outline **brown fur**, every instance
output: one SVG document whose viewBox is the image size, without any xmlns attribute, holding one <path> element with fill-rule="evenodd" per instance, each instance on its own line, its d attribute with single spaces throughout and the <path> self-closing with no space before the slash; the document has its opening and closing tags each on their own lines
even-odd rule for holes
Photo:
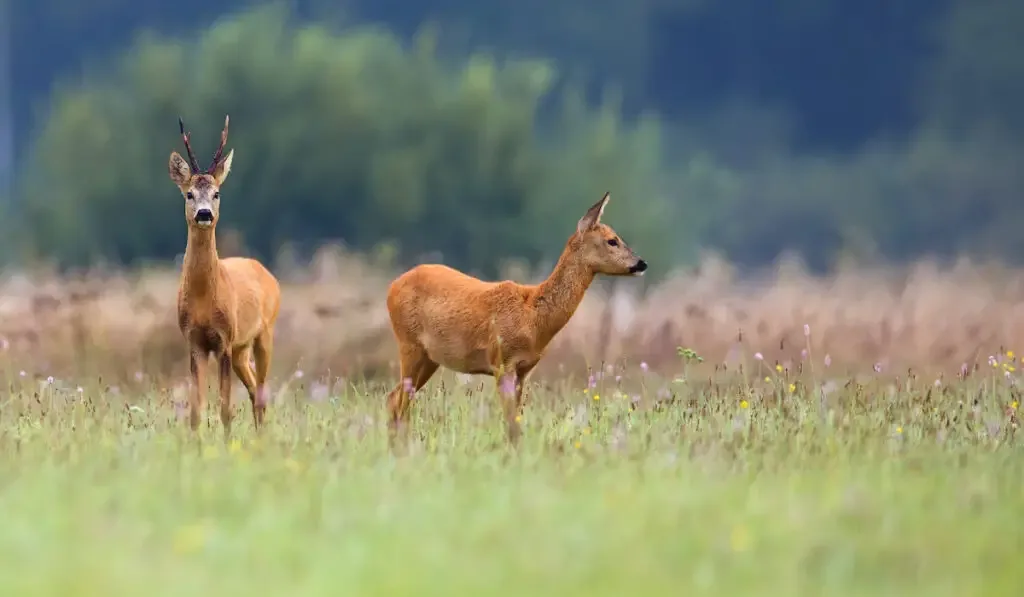
<svg viewBox="0 0 1024 597">
<path fill-rule="evenodd" d="M 206 173 L 197 172 L 176 152 L 170 153 L 169 174 L 184 196 L 188 237 L 178 293 L 177 308 L 179 329 L 187 341 L 193 385 L 190 396 L 190 425 L 193 430 L 199 427 L 200 415 L 205 406 L 204 396 L 210 355 L 215 358 L 219 380 L 221 416 L 225 434 L 229 434 L 233 415 L 231 400 L 231 371 L 236 374 L 248 391 L 253 410 L 254 422 L 257 429 L 262 425 L 268 396 L 266 381 L 272 358 L 274 327 L 280 307 L 280 286 L 275 277 L 258 261 L 246 258 L 219 259 L 216 247 L 215 227 L 219 219 L 220 189 L 230 171 L 233 155 L 233 149 L 221 160 L 219 155 Z M 211 218 L 207 225 L 201 225 L 196 217 L 201 211 L 209 211 Z M 185 138 L 190 160 L 194 164 L 186 134 Z M 220 148 L 226 140 L 227 119 Z M 255 360 L 255 372 L 250 365 L 250 357 Z"/>
<path fill-rule="evenodd" d="M 400 425 L 406 423 L 409 415 L 410 393 L 421 389 L 440 366 L 462 373 L 494 376 L 500 388 L 507 384 L 501 393 L 509 440 L 515 442 L 521 433 L 517 420 L 522 408 L 523 385 L 526 377 L 541 359 L 547 346 L 573 315 L 596 274 L 617 275 L 642 274 L 646 266 L 610 227 L 599 220 L 609 199 L 608 193 L 581 218 L 551 275 L 539 285 L 524 285 L 512 281 L 492 282 L 482 281 L 443 265 L 427 264 L 415 267 L 394 280 L 388 289 L 387 306 L 399 350 L 401 380 L 388 396 L 389 428 L 393 440 Z"/>
</svg>

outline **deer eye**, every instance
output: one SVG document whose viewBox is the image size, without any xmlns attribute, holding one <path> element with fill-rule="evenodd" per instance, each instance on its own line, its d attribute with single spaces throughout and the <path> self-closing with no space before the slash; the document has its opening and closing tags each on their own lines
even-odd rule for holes
<svg viewBox="0 0 1024 597">
<path fill-rule="evenodd" d="M 611 239 L 607 240 L 607 244 L 614 247 L 619 246 L 619 242 L 618 239 Z"/>
<path fill-rule="evenodd" d="M 191 192 L 187 192 L 186 195 L 187 200 L 191 200 L 190 201 L 195 199 L 194 194 Z"/>
<path fill-rule="evenodd" d="M 219 192 L 215 192 L 213 195 L 213 199 L 215 200 L 219 200 L 220 199 L 220 195 Z"/>
</svg>

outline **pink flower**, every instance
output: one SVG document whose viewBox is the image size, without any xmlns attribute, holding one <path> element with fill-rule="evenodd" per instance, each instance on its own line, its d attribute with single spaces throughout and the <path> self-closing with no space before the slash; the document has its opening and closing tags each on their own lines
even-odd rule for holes
<svg viewBox="0 0 1024 597">
<path fill-rule="evenodd" d="M 824 358 L 824 364 L 826 368 L 830 367 L 832 363 L 832 360 L 830 354 L 826 354 Z"/>
<path fill-rule="evenodd" d="M 762 353 L 758 352 L 757 351 L 754 355 L 755 360 L 759 361 L 763 361 L 764 358 Z"/>
</svg>

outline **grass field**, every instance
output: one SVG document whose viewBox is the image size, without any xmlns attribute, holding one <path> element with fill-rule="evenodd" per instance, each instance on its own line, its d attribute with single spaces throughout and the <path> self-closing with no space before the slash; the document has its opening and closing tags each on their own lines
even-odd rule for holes
<svg viewBox="0 0 1024 597">
<path fill-rule="evenodd" d="M 1024 461 L 1017 426 L 1016 368 L 1005 355 L 995 366 L 935 386 L 935 379 L 892 379 L 871 373 L 848 381 L 762 368 L 673 381 L 633 368 L 583 380 L 531 385 L 520 449 L 506 449 L 498 405 L 489 380 L 465 382 L 447 373 L 418 393 L 408 444 L 398 455 L 388 451 L 383 414 L 384 385 L 323 385 L 295 378 L 276 396 L 265 433 L 255 437 L 248 400 L 239 400 L 233 440 L 225 443 L 214 404 L 200 444 L 189 438 L 177 398 L 160 387 L 130 391 L 60 380 L 14 381 L 0 411 L 0 594 L 27 597 L 46 595 L 559 595 L 1017 595 L 1024 584 L 1019 558 L 1024 542 Z"/>
</svg>

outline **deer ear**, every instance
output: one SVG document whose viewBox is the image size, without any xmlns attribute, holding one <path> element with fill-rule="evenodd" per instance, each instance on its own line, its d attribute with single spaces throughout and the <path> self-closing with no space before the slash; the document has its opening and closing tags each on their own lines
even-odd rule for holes
<svg viewBox="0 0 1024 597">
<path fill-rule="evenodd" d="M 213 176 L 219 185 L 222 185 L 230 173 L 233 157 L 233 149 L 231 149 L 217 164 L 212 173 Z"/>
<path fill-rule="evenodd" d="M 191 166 L 179 153 L 171 151 L 168 167 L 171 180 L 179 187 L 184 187 L 190 181 L 192 174 Z"/>
<path fill-rule="evenodd" d="M 577 229 L 579 233 L 584 233 L 599 224 L 604 210 L 610 198 L 610 193 L 606 192 L 600 201 L 594 204 L 579 221 Z"/>
</svg>

